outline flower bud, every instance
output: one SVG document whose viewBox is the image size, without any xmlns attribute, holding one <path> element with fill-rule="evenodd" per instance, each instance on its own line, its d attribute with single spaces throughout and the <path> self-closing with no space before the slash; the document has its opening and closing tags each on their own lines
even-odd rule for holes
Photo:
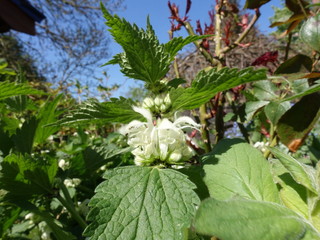
<svg viewBox="0 0 320 240">
<path fill-rule="evenodd" d="M 160 106 L 163 102 L 163 98 L 162 100 L 161 96 L 157 96 L 154 101 L 156 107 L 160 107 Z"/>
<path fill-rule="evenodd" d="M 143 108 L 150 109 L 152 109 L 153 108 L 155 103 L 154 102 L 152 98 L 148 97 L 143 100 L 143 105 L 142 103 Z"/>
</svg>

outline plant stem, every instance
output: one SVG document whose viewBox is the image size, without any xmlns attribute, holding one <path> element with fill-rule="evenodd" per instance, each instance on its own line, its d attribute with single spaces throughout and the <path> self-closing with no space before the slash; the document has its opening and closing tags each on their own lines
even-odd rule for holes
<svg viewBox="0 0 320 240">
<path fill-rule="evenodd" d="M 200 41 L 195 41 L 194 43 L 197 48 L 200 52 L 205 58 L 212 66 L 217 66 L 219 64 L 219 60 L 215 58 L 207 51 L 201 45 Z M 196 36 L 196 34 L 193 29 L 189 22 L 184 22 L 184 24 L 185 28 L 190 36 Z"/>
<path fill-rule="evenodd" d="M 247 27 L 239 36 L 231 45 L 227 46 L 220 51 L 220 54 L 224 54 L 228 52 L 238 46 L 240 46 L 239 45 L 247 35 L 253 27 L 259 18 L 261 14 L 260 13 L 259 9 L 257 9 L 255 10 L 255 14 L 254 16 Z"/>
<path fill-rule="evenodd" d="M 289 33 L 288 37 L 288 41 L 286 46 L 285 53 L 284 61 L 286 61 L 288 59 L 290 47 L 292 38 L 292 33 Z"/>
<path fill-rule="evenodd" d="M 65 198 L 64 198 L 60 195 L 59 195 L 56 197 L 61 203 L 69 212 L 74 220 L 76 220 L 83 229 L 87 228 L 87 224 L 84 220 L 79 214 L 75 208 L 73 202 L 69 193 L 66 187 L 63 183 L 60 183 L 59 186 L 62 191 Z"/>
<path fill-rule="evenodd" d="M 201 135 L 204 142 L 205 152 L 207 153 L 211 151 L 210 134 L 208 128 L 207 114 L 206 109 L 206 104 L 202 104 L 199 109 L 200 117 L 200 122 L 202 127 L 201 130 Z"/>
<path fill-rule="evenodd" d="M 276 133 L 276 126 L 273 125 L 273 123 L 271 123 L 270 130 L 270 135 L 269 146 L 272 147 L 276 146 L 278 142 L 277 136 Z M 267 149 L 264 154 L 264 156 L 266 159 L 270 156 L 271 152 L 269 149 Z"/>
</svg>

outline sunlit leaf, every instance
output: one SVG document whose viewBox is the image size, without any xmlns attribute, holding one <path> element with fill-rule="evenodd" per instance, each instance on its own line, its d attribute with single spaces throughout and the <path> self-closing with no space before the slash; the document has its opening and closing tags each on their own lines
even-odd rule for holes
<svg viewBox="0 0 320 240">
<path fill-rule="evenodd" d="M 239 139 L 226 139 L 220 141 L 211 152 L 203 157 L 205 175 L 204 180 L 209 190 L 210 196 L 216 199 L 225 200 L 238 196 L 244 198 L 262 201 L 266 201 L 280 203 L 278 191 L 272 177 L 269 164 L 265 159 L 260 151 Z"/>
<path fill-rule="evenodd" d="M 196 186 L 187 179 L 185 175 L 171 169 L 167 169 L 136 167 L 125 167 L 112 170 L 106 172 L 104 176 L 107 179 L 97 187 L 95 196 L 91 199 L 90 206 L 93 207 L 87 218 L 92 222 L 86 230 L 84 234 L 93 240 L 102 239 L 178 239 L 183 239 L 182 230 L 189 226 L 191 219 L 195 213 L 195 208 L 199 203 L 199 199 L 193 190 Z"/>
</svg>

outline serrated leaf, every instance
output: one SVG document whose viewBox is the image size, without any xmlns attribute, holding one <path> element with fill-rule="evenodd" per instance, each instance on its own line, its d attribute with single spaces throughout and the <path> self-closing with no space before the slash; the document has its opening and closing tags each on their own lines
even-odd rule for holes
<svg viewBox="0 0 320 240">
<path fill-rule="evenodd" d="M 270 102 L 264 109 L 266 116 L 269 119 L 273 125 L 276 125 L 279 120 L 284 113 L 291 107 L 290 102 L 280 102 L 282 103 L 276 102 Z"/>
<path fill-rule="evenodd" d="M 220 239 L 227 240 L 241 239 L 252 240 L 262 239 L 266 240 L 285 239 L 319 239 L 319 235 L 301 218 L 293 211 L 278 204 L 267 202 L 256 201 L 236 198 L 226 201 L 222 201 L 214 199 L 208 199 L 202 202 L 196 215 L 195 224 L 194 223 L 196 231 L 202 234 L 214 236 Z M 312 236 L 314 238 L 305 238 L 306 235 Z"/>
<path fill-rule="evenodd" d="M 272 149 L 270 146 L 270 150 L 279 160 L 288 171 L 294 180 L 298 183 L 304 186 L 311 191 L 316 194 L 317 194 L 317 186 L 315 177 L 315 173 L 314 169 L 310 169 L 307 165 L 302 164 L 292 157 L 282 152 L 276 148 L 272 147 Z"/>
<path fill-rule="evenodd" d="M 317 93 L 310 94 L 303 97 L 284 114 L 280 119 L 278 123 L 277 129 L 277 133 L 282 143 L 286 145 L 291 151 L 296 152 L 299 147 L 303 144 L 308 134 L 318 120 L 320 116 L 320 96 L 319 92 L 315 92 Z"/>
<path fill-rule="evenodd" d="M 110 102 L 101 103 L 94 99 L 90 99 L 84 102 L 74 110 L 60 120 L 53 124 L 49 124 L 49 126 L 70 125 L 97 124 L 104 124 L 112 122 L 124 123 L 128 123 L 133 120 L 140 120 L 144 121 L 142 115 L 136 112 L 132 109 L 133 101 L 121 97 L 120 99 L 114 99 Z"/>
<path fill-rule="evenodd" d="M 38 123 L 37 119 L 34 116 L 30 119 L 25 121 L 20 129 L 17 129 L 15 134 L 12 137 L 12 139 L 15 144 L 15 148 L 21 153 L 26 153 L 30 154 L 32 150 L 34 142 L 34 137 L 37 129 Z"/>
<path fill-rule="evenodd" d="M 243 141 L 239 139 L 224 139 L 219 142 L 211 152 L 203 157 L 204 163 L 204 169 L 205 173 L 204 180 L 209 190 L 210 196 L 219 200 L 226 200 L 238 196 L 249 199 L 273 202 L 279 203 L 280 201 L 276 185 L 273 180 L 268 162 L 266 161 L 261 152 Z"/>
<path fill-rule="evenodd" d="M 119 64 L 121 68 L 121 72 L 125 74 L 128 77 L 144 81 L 152 85 L 161 80 L 165 76 L 169 69 L 170 65 L 178 51 L 182 49 L 186 45 L 193 42 L 207 37 L 211 35 L 199 36 L 189 36 L 184 39 L 181 37 L 172 39 L 172 40 L 165 44 L 160 44 L 148 19 L 147 22 L 147 30 L 139 29 L 136 25 L 132 25 L 124 19 L 120 19 L 117 15 L 112 16 L 102 4 L 101 6 L 105 19 L 107 20 L 106 25 L 110 27 L 109 31 L 110 31 L 115 41 L 121 45 L 124 51 L 123 53 L 117 55 L 110 61 L 106 64 Z"/>
<path fill-rule="evenodd" d="M 212 37 L 214 35 L 196 35 L 192 36 L 188 36 L 185 38 L 180 37 L 176 37 L 169 41 L 168 43 L 164 44 L 165 51 L 171 56 L 171 60 L 173 60 L 177 53 L 185 46 L 191 43 L 208 37 Z"/>
<path fill-rule="evenodd" d="M 43 95 L 47 93 L 45 93 L 39 90 L 35 89 L 30 86 L 26 84 L 19 84 L 12 82 L 4 81 L 6 82 L 0 82 L 0 100 L 3 100 L 7 98 L 22 95 Z"/>
<path fill-rule="evenodd" d="M 112 16 L 101 3 L 101 7 L 105 18 L 107 20 L 106 25 L 110 27 L 109 31 L 110 31 L 115 41 L 121 45 L 125 53 L 116 56 L 118 57 L 113 61 L 120 64 L 122 72 L 128 77 L 145 81 L 149 83 L 153 83 L 162 79 L 169 69 L 170 58 L 169 54 L 164 51 L 164 46 L 159 43 L 159 41 L 155 35 L 153 30 L 148 21 L 147 30 L 139 29 L 136 25 L 132 25 L 124 19 L 120 19 L 117 15 Z"/>
<path fill-rule="evenodd" d="M 242 84 L 250 82 L 255 81 L 261 80 L 266 78 L 266 70 L 264 69 L 255 70 L 252 68 L 248 68 L 241 70 L 236 69 L 224 68 L 219 71 L 215 68 L 208 71 L 200 71 L 192 83 L 192 86 L 188 88 L 182 88 L 172 89 L 170 92 L 170 96 L 173 106 L 173 110 L 188 109 L 193 109 L 198 107 L 207 102 L 219 92 L 224 91 Z"/>
<path fill-rule="evenodd" d="M 14 154 L 10 154 L 3 160 L 1 164 L 0 187 L 8 192 L 6 198 L 11 200 L 23 198 L 25 200 L 27 200 L 35 195 L 52 194 L 53 192 L 52 184 L 58 168 L 56 161 L 53 159 L 46 161 L 39 159 L 36 161 L 27 156 L 19 156 Z"/>
<path fill-rule="evenodd" d="M 35 134 L 34 140 L 34 144 L 40 144 L 46 141 L 48 137 L 60 129 L 56 126 L 44 127 L 47 125 L 56 121 L 57 121 L 57 117 L 61 113 L 56 111 L 56 109 L 63 95 L 62 94 L 57 96 L 53 99 L 53 100 L 49 98 L 46 102 L 39 110 L 38 115 L 37 113 L 38 125 Z"/>
<path fill-rule="evenodd" d="M 107 179 L 97 187 L 96 194 L 91 200 L 89 204 L 92 208 L 87 218 L 92 222 L 85 231 L 85 236 L 90 236 L 91 240 L 102 239 L 125 239 L 183 239 L 182 230 L 189 226 L 191 219 L 195 212 L 195 206 L 199 204 L 199 199 L 193 190 L 196 186 L 188 180 L 186 176 L 176 171 L 169 169 L 148 168 L 140 167 L 125 167 L 114 169 L 106 172 L 104 176 Z"/>
</svg>

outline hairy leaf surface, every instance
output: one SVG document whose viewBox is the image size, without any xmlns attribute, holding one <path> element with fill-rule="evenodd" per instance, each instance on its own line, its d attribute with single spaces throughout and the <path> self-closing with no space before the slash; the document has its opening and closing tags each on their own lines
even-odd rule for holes
<svg viewBox="0 0 320 240">
<path fill-rule="evenodd" d="M 137 167 L 124 167 L 114 169 L 106 172 L 104 176 L 107 179 L 97 187 L 96 194 L 91 200 L 89 205 L 93 208 L 88 216 L 89 221 L 93 221 L 85 231 L 85 236 L 90 236 L 92 240 L 99 239 L 122 239 L 126 240 L 131 239 L 183 239 L 182 230 L 189 226 L 191 219 L 195 212 L 195 206 L 199 204 L 199 199 L 193 190 L 196 186 L 187 179 L 185 175 L 170 169 L 165 169 Z"/>
<path fill-rule="evenodd" d="M 221 140 L 209 154 L 203 157 L 205 175 L 204 180 L 209 190 L 210 196 L 219 200 L 226 200 L 238 196 L 249 199 L 280 203 L 278 192 L 270 171 L 270 167 L 260 151 L 239 139 L 224 139 L 226 140 Z"/>
<path fill-rule="evenodd" d="M 228 240 L 240 239 L 253 240 L 261 239 L 265 240 L 286 239 L 311 239 L 319 239 L 319 235 L 293 211 L 278 204 L 267 202 L 256 201 L 236 198 L 226 201 L 222 201 L 214 199 L 208 199 L 203 202 L 196 214 L 195 225 L 196 231 L 202 234 L 218 237 L 219 239 Z"/>
<path fill-rule="evenodd" d="M 317 194 L 317 187 L 315 170 L 312 168 L 297 161 L 297 160 L 290 156 L 282 152 L 278 149 L 273 147 L 274 148 L 270 148 L 270 150 L 279 160 L 288 171 L 294 180 L 298 183 L 304 186 L 311 191 L 316 194 Z"/>
</svg>

